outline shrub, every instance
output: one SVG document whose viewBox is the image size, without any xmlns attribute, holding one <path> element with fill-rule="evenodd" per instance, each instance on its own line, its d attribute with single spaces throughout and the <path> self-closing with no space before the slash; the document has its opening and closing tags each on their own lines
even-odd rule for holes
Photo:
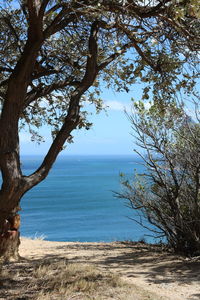
<svg viewBox="0 0 200 300">
<path fill-rule="evenodd" d="M 147 110 L 141 102 L 135 106 L 135 111 L 133 115 L 129 116 L 140 151 L 135 150 L 142 159 L 145 167 L 145 172 L 137 175 L 133 181 L 127 180 L 123 180 L 124 191 L 117 196 L 127 199 L 130 207 L 137 211 L 140 218 L 135 221 L 146 227 L 145 221 L 148 220 L 147 228 L 154 232 L 156 238 L 164 238 L 172 249 L 176 252 L 188 255 L 200 254 L 200 126 L 198 121 L 194 122 L 185 113 L 182 107 L 171 104 L 162 108 L 155 104 Z"/>
</svg>

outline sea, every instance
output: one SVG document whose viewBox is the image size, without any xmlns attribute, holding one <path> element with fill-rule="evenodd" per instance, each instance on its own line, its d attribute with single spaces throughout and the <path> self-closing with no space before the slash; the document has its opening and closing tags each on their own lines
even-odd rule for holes
<svg viewBox="0 0 200 300">
<path fill-rule="evenodd" d="M 151 242 L 153 237 L 148 237 L 149 232 L 131 219 L 137 219 L 137 215 L 135 211 L 129 208 L 127 200 L 116 198 L 116 192 L 122 192 L 120 173 L 124 174 L 130 178 L 142 170 L 141 161 L 133 155 L 127 156 L 89 156 L 60 156 L 57 160 L 46 179 L 38 185 L 26 193 L 23 198 L 21 204 L 21 235 L 30 238 L 39 238 L 52 241 L 65 241 L 98 242 L 103 241 L 107 242 L 116 241 L 136 241 L 144 239 Z M 23 172 L 27 175 L 35 171 L 42 161 L 42 156 L 24 156 L 22 159 L 22 166 Z"/>
</svg>

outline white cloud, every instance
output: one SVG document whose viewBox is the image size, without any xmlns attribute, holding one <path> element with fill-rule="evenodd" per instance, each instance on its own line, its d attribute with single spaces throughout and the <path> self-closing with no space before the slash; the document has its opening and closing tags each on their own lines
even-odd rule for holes
<svg viewBox="0 0 200 300">
<path fill-rule="evenodd" d="M 121 101 L 105 101 L 104 106 L 107 110 L 119 111 L 123 111 L 123 112 L 125 111 L 129 113 L 135 112 L 134 111 L 134 107 L 132 102 L 126 103 L 125 103 Z M 152 103 L 148 102 L 144 102 L 144 106 L 147 110 L 151 107 Z"/>
<path fill-rule="evenodd" d="M 109 110 L 118 111 L 124 111 L 131 112 L 132 108 L 132 104 L 130 103 L 125 103 L 118 101 L 105 101 L 105 103 L 104 107 Z"/>
</svg>

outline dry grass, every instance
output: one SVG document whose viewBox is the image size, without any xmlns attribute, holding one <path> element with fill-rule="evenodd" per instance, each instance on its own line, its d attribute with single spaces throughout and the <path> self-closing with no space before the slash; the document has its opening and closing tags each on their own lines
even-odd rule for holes
<svg viewBox="0 0 200 300">
<path fill-rule="evenodd" d="M 40 262 L 26 262 L 4 266 L 1 271 L 0 287 L 1 287 L 0 299 L 17 300 L 33 299 L 36 300 L 52 300 L 56 299 L 69 300 L 106 300 L 113 299 L 118 300 L 125 299 L 133 299 L 132 296 L 129 298 L 131 292 L 133 292 L 133 286 L 131 286 L 122 281 L 118 276 L 112 273 L 100 271 L 95 265 L 78 263 L 70 263 L 66 260 L 55 261 L 51 259 Z M 141 298 L 134 297 L 134 300 L 141 299 Z M 143 297 L 142 299 L 150 299 Z"/>
<path fill-rule="evenodd" d="M 27 258 L 22 259 L 19 263 L 13 263 L 2 266 L 0 277 L 0 300 L 109 300 L 164 300 L 169 299 L 168 293 L 172 287 L 170 299 L 184 299 L 173 296 L 175 290 L 171 284 L 175 278 L 179 280 L 175 286 L 179 289 L 182 282 L 182 277 L 175 277 L 176 268 L 179 273 L 182 263 L 180 260 L 175 266 L 177 260 L 173 257 L 169 258 L 169 253 L 163 253 L 157 246 L 150 249 L 148 245 L 133 243 L 65 243 L 49 242 L 37 240 L 28 240 L 27 248 L 20 252 Z M 198 284 L 196 290 L 192 289 L 192 294 L 198 295 Z M 183 277 L 189 279 L 188 273 Z M 197 269 L 199 275 L 199 270 L 197 265 Z"/>
<path fill-rule="evenodd" d="M 108 297 L 116 291 L 113 290 L 126 286 L 116 275 L 110 274 L 102 274 L 95 266 L 83 264 L 75 264 L 77 263 L 69 264 L 66 261 L 54 264 L 48 261 L 36 267 L 33 272 L 33 276 L 32 285 L 39 285 L 43 288 L 35 299 L 39 300 L 42 299 L 59 299 L 76 299 L 76 297 L 83 299 L 108 299 Z"/>
<path fill-rule="evenodd" d="M 33 236 L 29 236 L 25 237 L 26 239 L 33 240 L 37 240 L 42 241 L 46 239 L 48 237 L 44 234 L 39 234 L 36 232 Z"/>
</svg>

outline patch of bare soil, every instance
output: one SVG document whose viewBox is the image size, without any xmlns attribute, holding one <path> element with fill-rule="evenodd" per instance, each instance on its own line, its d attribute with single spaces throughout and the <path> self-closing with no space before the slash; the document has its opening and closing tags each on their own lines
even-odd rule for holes
<svg viewBox="0 0 200 300">
<path fill-rule="evenodd" d="M 0 299 L 17 300 L 33 299 L 38 300 L 56 299 L 71 300 L 107 300 L 111 299 L 120 300 L 194 300 L 200 299 L 200 258 L 189 259 L 181 257 L 165 252 L 158 246 L 148 245 L 140 243 L 125 242 L 105 243 L 88 243 L 52 242 L 37 240 L 33 240 L 22 238 L 20 249 L 21 261 L 17 263 L 11 263 L 3 266 L 1 271 L 0 288 Z"/>
</svg>

